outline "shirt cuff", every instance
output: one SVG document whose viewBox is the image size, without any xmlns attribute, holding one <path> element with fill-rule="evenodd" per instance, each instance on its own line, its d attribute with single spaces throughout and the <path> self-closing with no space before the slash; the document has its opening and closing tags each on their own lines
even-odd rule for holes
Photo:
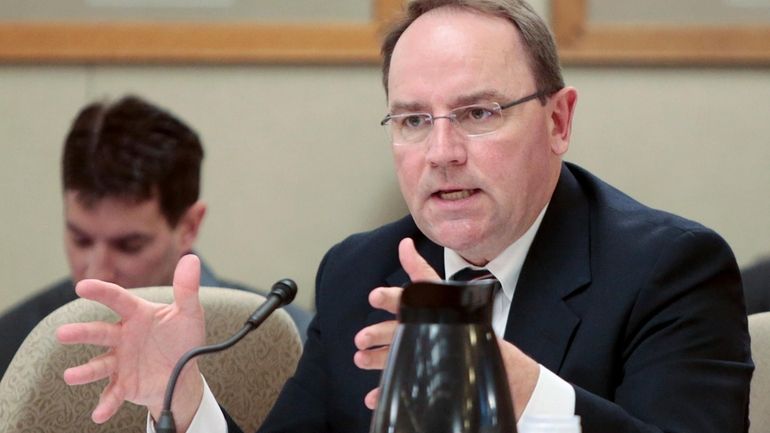
<svg viewBox="0 0 770 433">
<path fill-rule="evenodd" d="M 517 425 L 520 425 L 527 417 L 545 416 L 570 416 L 574 415 L 575 409 L 575 389 L 567 382 L 541 365 L 538 379 L 532 395 Z"/>
<path fill-rule="evenodd" d="M 186 433 L 227 433 L 227 425 L 223 414 L 216 400 L 203 377 L 203 384 L 204 386 L 202 399 L 199 407 Z M 146 433 L 155 433 L 153 418 L 148 413 Z"/>
</svg>

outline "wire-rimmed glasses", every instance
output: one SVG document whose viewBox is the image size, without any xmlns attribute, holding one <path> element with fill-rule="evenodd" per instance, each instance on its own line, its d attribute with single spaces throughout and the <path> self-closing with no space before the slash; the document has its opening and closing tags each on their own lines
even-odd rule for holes
<svg viewBox="0 0 770 433">
<path fill-rule="evenodd" d="M 485 135 L 494 132 L 502 126 L 504 120 L 502 110 L 548 95 L 550 92 L 542 90 L 532 94 L 502 105 L 496 102 L 483 103 L 459 107 L 442 116 L 435 116 L 429 113 L 417 112 L 413 113 L 391 114 L 386 115 L 380 123 L 387 131 L 392 143 L 396 145 L 405 145 L 421 143 L 429 134 L 436 119 L 447 119 L 451 121 L 463 131 L 468 137 L 475 137 Z"/>
</svg>

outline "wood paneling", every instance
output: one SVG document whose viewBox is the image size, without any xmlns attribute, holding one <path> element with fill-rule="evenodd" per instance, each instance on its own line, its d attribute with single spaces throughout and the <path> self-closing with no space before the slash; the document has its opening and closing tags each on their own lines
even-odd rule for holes
<svg viewBox="0 0 770 433">
<path fill-rule="evenodd" d="M 551 0 L 552 14 L 552 23 L 563 62 L 567 64 L 592 64 L 605 65 L 616 64 L 665 65 L 770 65 L 770 25 L 735 25 L 725 26 L 703 25 L 688 25 L 682 26 L 647 24 L 624 25 L 620 24 L 592 24 L 588 18 L 589 0 Z"/>
<path fill-rule="evenodd" d="M 317 23 L 297 24 L 195 23 L 67 23 L 62 22 L 36 23 L 0 23 L 0 62 L 7 63 L 319 63 L 377 63 L 379 59 L 379 33 L 383 24 L 401 7 L 401 0 L 373 0 L 371 22 L 359 24 Z"/>
</svg>

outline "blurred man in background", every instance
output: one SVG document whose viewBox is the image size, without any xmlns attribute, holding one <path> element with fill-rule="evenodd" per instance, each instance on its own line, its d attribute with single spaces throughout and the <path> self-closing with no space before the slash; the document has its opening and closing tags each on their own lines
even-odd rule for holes
<svg viewBox="0 0 770 433">
<path fill-rule="evenodd" d="M 95 102 L 80 111 L 65 140 L 62 158 L 62 177 L 65 231 L 64 243 L 71 275 L 12 308 L 0 318 L 0 378 L 5 371 L 18 348 L 37 323 L 54 310 L 77 298 L 73 284 L 83 279 L 94 278 L 114 283 L 126 288 L 171 285 L 175 266 L 180 257 L 192 251 L 206 212 L 206 204 L 199 199 L 201 166 L 204 152 L 197 134 L 174 115 L 135 96 L 128 96 L 114 103 Z M 234 283 L 218 279 L 204 263 L 201 272 L 201 285 L 249 289 Z M 311 314 L 290 305 L 286 309 L 295 321 L 303 338 Z"/>
</svg>

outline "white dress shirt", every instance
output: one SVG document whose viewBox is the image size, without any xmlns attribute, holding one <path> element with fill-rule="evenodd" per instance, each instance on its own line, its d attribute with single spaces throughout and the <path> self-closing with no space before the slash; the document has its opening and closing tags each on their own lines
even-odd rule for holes
<svg viewBox="0 0 770 433">
<path fill-rule="evenodd" d="M 546 211 L 547 204 L 527 231 L 527 232 L 484 267 L 500 281 L 502 290 L 497 293 L 494 301 L 492 325 L 496 335 L 503 337 L 515 290 L 525 259 Z M 540 364 L 540 371 L 534 391 L 517 425 L 528 417 L 537 416 L 574 416 L 575 400 L 575 392 L 572 386 Z M 227 431 L 225 418 L 212 394 L 204 380 L 204 392 L 201 404 L 187 432 L 192 433 L 223 433 Z M 467 267 L 482 269 L 469 263 L 454 251 L 444 248 L 445 275 L 448 277 Z M 147 433 L 155 433 L 153 424 L 148 416 Z"/>
</svg>

